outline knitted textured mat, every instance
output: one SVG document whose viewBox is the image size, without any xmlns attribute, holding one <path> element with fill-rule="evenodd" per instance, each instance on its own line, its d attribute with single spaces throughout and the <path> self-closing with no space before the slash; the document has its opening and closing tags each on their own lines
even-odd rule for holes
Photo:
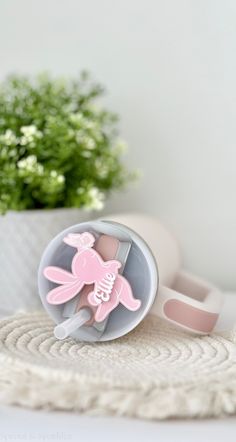
<svg viewBox="0 0 236 442">
<path fill-rule="evenodd" d="M 0 321 L 0 399 L 2 403 L 10 403 L 35 408 L 44 408 L 81 411 L 91 414 L 113 414 L 152 419 L 164 419 L 174 417 L 195 417 L 218 416 L 229 414 L 236 414 L 236 353 L 235 336 L 233 332 L 222 335 L 215 335 L 203 337 L 192 337 L 179 330 L 178 331 L 151 315 L 130 334 L 116 341 L 92 344 L 78 343 L 69 338 L 64 341 L 56 341 L 53 335 L 53 324 L 44 312 L 18 314 Z"/>
</svg>

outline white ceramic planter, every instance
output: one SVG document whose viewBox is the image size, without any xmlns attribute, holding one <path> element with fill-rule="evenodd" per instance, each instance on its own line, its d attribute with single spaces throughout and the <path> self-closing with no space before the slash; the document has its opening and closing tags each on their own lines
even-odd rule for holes
<svg viewBox="0 0 236 442">
<path fill-rule="evenodd" d="M 20 309 L 32 309 L 37 308 L 40 304 L 37 287 L 37 272 L 42 252 L 51 239 L 62 230 L 72 225 L 88 220 L 91 215 L 78 209 L 54 209 L 52 210 L 38 210 L 32 211 L 10 212 L 0 217 L 0 297 L 1 303 L 0 308 L 0 312 L 10 313 Z"/>
</svg>

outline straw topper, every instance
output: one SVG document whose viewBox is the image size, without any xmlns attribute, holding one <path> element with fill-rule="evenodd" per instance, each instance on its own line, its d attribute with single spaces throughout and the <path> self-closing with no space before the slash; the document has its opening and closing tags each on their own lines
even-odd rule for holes
<svg viewBox="0 0 236 442">
<path fill-rule="evenodd" d="M 52 266 L 46 267 L 43 272 L 45 277 L 49 280 L 60 285 L 47 293 L 47 300 L 49 304 L 59 305 L 68 302 L 78 294 L 85 285 L 93 285 L 92 289 L 87 298 L 89 305 L 97 308 L 94 317 L 97 322 L 100 322 L 107 318 L 111 311 L 115 309 L 119 303 L 123 304 L 128 310 L 135 311 L 139 309 L 141 305 L 141 301 L 134 298 L 131 287 L 127 279 L 118 273 L 121 263 L 117 260 L 112 260 L 104 261 L 99 254 L 93 247 L 95 242 L 94 236 L 90 232 L 85 232 L 81 234 L 70 233 L 62 240 L 68 245 L 77 249 L 77 253 L 74 255 L 71 266 L 71 273 L 59 267 Z"/>
</svg>

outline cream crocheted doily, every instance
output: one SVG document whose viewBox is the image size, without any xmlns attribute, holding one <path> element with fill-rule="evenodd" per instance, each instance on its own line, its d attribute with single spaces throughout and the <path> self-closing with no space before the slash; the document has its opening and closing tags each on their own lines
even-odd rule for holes
<svg viewBox="0 0 236 442">
<path fill-rule="evenodd" d="M 35 408 L 45 408 L 65 410 L 72 410 L 94 414 L 114 414 L 150 419 L 164 419 L 174 417 L 194 417 L 217 416 L 236 413 L 236 349 L 234 333 L 201 337 L 192 337 L 169 326 L 151 315 L 130 334 L 116 341 L 91 344 L 76 342 L 69 338 L 64 341 L 57 341 L 53 336 L 53 324 L 44 312 L 18 314 L 0 321 L 0 399 L 2 403 L 10 403 Z"/>
</svg>

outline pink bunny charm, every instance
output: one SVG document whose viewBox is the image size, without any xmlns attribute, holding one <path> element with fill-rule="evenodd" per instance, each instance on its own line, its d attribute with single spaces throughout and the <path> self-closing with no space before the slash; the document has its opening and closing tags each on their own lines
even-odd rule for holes
<svg viewBox="0 0 236 442">
<path fill-rule="evenodd" d="M 63 304 L 76 296 L 81 290 L 86 285 L 94 284 L 94 290 L 88 294 L 88 301 L 91 306 L 96 306 L 95 321 L 102 322 L 119 303 L 123 304 L 126 308 L 132 311 L 138 310 L 141 305 L 141 301 L 134 298 L 130 285 L 124 277 L 118 274 L 118 270 L 121 266 L 120 262 L 116 260 L 103 261 L 97 251 L 92 248 L 96 239 L 88 231 L 81 234 L 68 234 L 63 240 L 66 244 L 77 248 L 77 252 L 73 258 L 71 267 L 72 273 L 58 267 L 50 266 L 45 268 L 43 273 L 46 278 L 51 281 L 61 285 L 51 290 L 47 295 L 47 301 L 51 304 Z"/>
</svg>

